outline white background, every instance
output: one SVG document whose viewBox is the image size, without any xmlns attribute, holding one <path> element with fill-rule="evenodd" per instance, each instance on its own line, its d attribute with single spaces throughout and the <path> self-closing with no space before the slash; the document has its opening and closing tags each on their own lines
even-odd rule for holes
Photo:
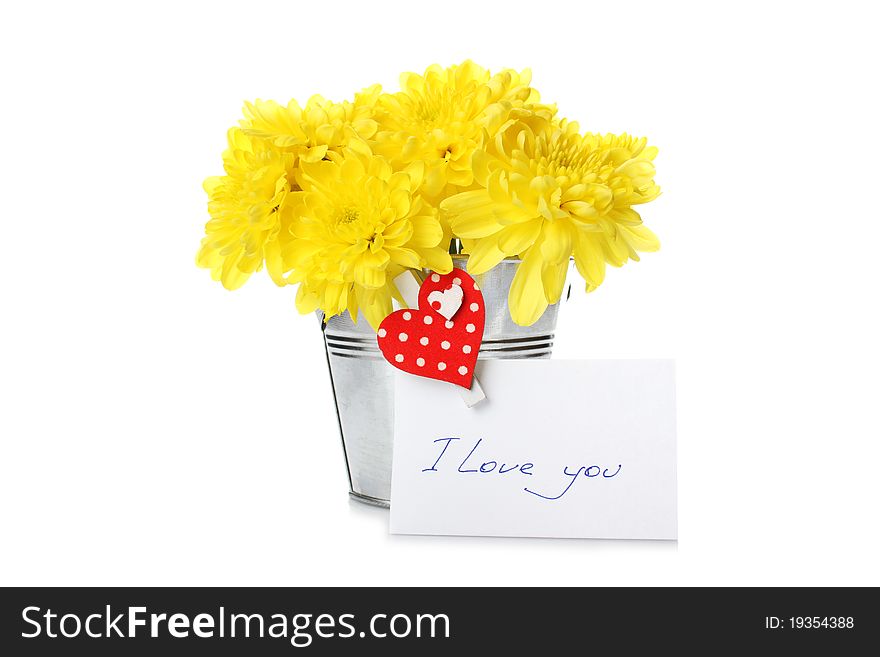
<svg viewBox="0 0 880 657">
<path fill-rule="evenodd" d="M 160 585 L 702 584 L 880 584 L 878 565 L 878 387 L 878 160 L 876 64 L 880 60 L 870 3 L 585 3 L 446 2 L 442 3 L 7 3 L 1 12 L 2 82 L 0 316 L 0 584 Z M 293 288 L 277 289 L 263 274 L 235 293 L 226 292 L 193 262 L 207 213 L 201 179 L 220 173 L 225 134 L 246 98 L 341 97 L 375 81 L 393 90 L 399 72 L 468 58 L 491 68 L 530 66 L 542 95 L 590 131 L 631 131 L 659 145 L 658 180 L 665 192 L 643 212 L 663 243 L 662 251 L 610 274 L 602 288 L 590 296 L 575 293 L 560 317 L 558 357 L 675 357 L 678 364 L 680 542 L 389 537 L 386 512 L 351 502 L 316 318 L 296 315 Z"/>
</svg>

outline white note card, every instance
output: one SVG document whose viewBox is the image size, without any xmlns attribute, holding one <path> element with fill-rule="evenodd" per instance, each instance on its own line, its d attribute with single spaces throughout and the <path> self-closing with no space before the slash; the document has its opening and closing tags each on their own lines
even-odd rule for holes
<svg viewBox="0 0 880 657">
<path fill-rule="evenodd" d="M 668 360 L 481 360 L 475 370 L 488 399 L 469 409 L 451 384 L 397 372 L 394 451 L 390 527 L 392 533 L 410 534 L 676 540 L 677 532 L 674 361 Z"/>
</svg>

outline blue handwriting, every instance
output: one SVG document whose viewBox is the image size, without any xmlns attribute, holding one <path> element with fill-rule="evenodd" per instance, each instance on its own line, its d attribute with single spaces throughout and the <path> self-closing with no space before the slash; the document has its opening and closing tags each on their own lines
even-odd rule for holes
<svg viewBox="0 0 880 657">
<path fill-rule="evenodd" d="M 457 464 L 457 472 L 464 474 L 488 474 L 494 472 L 500 475 L 505 475 L 513 472 L 529 476 L 535 474 L 531 471 L 536 465 L 531 462 L 516 463 L 512 464 L 491 459 L 482 462 L 474 456 L 484 439 L 479 438 L 464 458 Z M 622 465 L 618 464 L 616 470 L 609 474 L 611 468 L 603 468 L 598 465 L 581 466 L 574 472 L 570 471 L 569 466 L 563 467 L 563 474 L 569 478 L 561 492 L 555 495 L 539 493 L 527 487 L 522 490 L 543 499 L 553 501 L 561 499 L 572 487 L 581 475 L 588 479 L 599 477 L 603 479 L 610 479 L 616 477 L 622 469 Z M 422 472 L 438 472 L 440 464 L 444 459 L 451 444 L 456 441 L 461 441 L 460 437 L 447 437 L 434 440 L 434 444 L 443 444 L 435 461 L 430 467 L 422 469 Z"/>
</svg>

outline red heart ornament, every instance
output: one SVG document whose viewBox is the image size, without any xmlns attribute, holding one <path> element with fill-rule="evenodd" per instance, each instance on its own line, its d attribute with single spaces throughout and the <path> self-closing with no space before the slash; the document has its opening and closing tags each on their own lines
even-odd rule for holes
<svg viewBox="0 0 880 657">
<path fill-rule="evenodd" d="M 449 382 L 470 389 L 485 324 L 485 310 L 483 296 L 476 282 L 465 271 L 454 269 L 448 274 L 430 274 L 420 287 L 418 298 L 419 308 L 398 310 L 388 315 L 381 323 L 377 335 L 378 345 L 386 360 L 397 368 L 408 373 Z M 454 287 L 461 289 L 461 303 L 448 320 L 439 310 L 448 315 L 458 303 L 458 291 Z"/>
</svg>

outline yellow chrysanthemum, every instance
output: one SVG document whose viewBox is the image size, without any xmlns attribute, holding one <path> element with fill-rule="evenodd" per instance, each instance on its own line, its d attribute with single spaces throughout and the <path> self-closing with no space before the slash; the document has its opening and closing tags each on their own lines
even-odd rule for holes
<svg viewBox="0 0 880 657">
<path fill-rule="evenodd" d="M 241 127 L 230 130 L 228 137 L 229 146 L 223 157 L 226 176 L 208 178 L 204 185 L 209 197 L 210 220 L 197 259 L 197 265 L 211 269 L 213 277 L 229 289 L 237 289 L 265 262 L 272 279 L 279 285 L 286 285 L 284 254 L 292 239 L 290 193 L 298 190 L 295 174 L 301 162 L 314 162 L 326 157 L 328 152 L 340 153 L 354 140 L 374 135 L 377 123 L 370 118 L 381 88 L 377 84 L 357 94 L 353 102 L 335 103 L 314 95 L 303 110 L 293 99 L 286 107 L 269 100 L 245 104 Z"/>
<path fill-rule="evenodd" d="M 260 269 L 265 261 L 274 280 L 281 282 L 281 250 L 289 230 L 281 230 L 283 226 L 289 227 L 291 218 L 289 200 L 296 157 L 292 153 L 284 152 L 267 142 L 247 136 L 240 129 L 234 128 L 228 132 L 228 147 L 223 156 L 225 176 L 205 179 L 204 187 L 209 197 L 208 208 L 211 218 L 206 225 L 206 233 L 197 256 L 197 265 L 211 270 L 212 277 L 231 290 L 242 286 L 252 273 Z"/>
<path fill-rule="evenodd" d="M 370 139 L 377 131 L 377 123 L 372 117 L 374 105 L 382 89 L 378 84 L 357 93 L 353 102 L 345 101 L 340 103 L 332 102 L 318 95 L 313 96 L 308 100 L 304 109 L 293 99 L 285 107 L 274 101 L 257 101 L 245 104 L 244 113 L 245 117 L 240 123 L 242 130 L 248 135 L 270 141 L 276 146 L 295 153 L 303 162 L 314 162 L 322 159 L 328 151 L 340 153 L 354 139 Z"/>
<path fill-rule="evenodd" d="M 342 156 L 332 152 L 325 161 L 303 162 L 296 179 L 302 192 L 297 194 L 299 205 L 293 227 L 294 239 L 284 258 L 292 271 L 289 282 L 301 282 L 296 301 L 299 311 L 306 314 L 320 307 L 329 317 L 347 310 L 356 319 L 359 308 L 374 329 L 392 311 L 392 297 L 400 298 L 392 279 L 407 269 L 429 268 L 445 273 L 452 269 L 451 257 L 442 242 L 443 233 L 437 217 L 437 210 L 422 199 L 420 191 L 425 166 L 418 163 L 396 173 L 386 159 L 373 154 L 365 142 L 353 142 Z"/>
<path fill-rule="evenodd" d="M 589 292 L 603 282 L 606 262 L 619 267 L 629 259 L 638 260 L 638 251 L 655 251 L 660 244 L 632 206 L 653 200 L 660 192 L 653 180 L 656 149 L 646 147 L 646 140 L 623 135 L 580 134 L 577 123 L 551 120 L 522 111 L 473 157 L 474 176 L 482 189 L 460 193 L 444 201 L 441 207 L 448 213 L 454 233 L 461 238 L 469 255 L 468 270 L 473 273 L 485 272 L 506 257 L 522 257 L 509 292 L 509 306 L 513 320 L 520 325 L 532 325 L 561 296 L 569 260 L 572 254 Z"/>
<path fill-rule="evenodd" d="M 389 159 L 394 167 L 402 167 L 418 161 L 425 162 L 426 170 L 422 193 L 434 203 L 445 196 L 469 188 L 473 183 L 471 160 L 474 151 L 504 123 L 511 108 L 539 102 L 538 92 L 530 86 L 531 72 L 506 70 L 494 75 L 470 61 L 444 69 L 438 65 L 431 65 L 423 75 L 405 73 L 401 75 L 401 92 L 381 95 L 378 100 L 375 115 L 379 122 L 379 131 L 376 136 L 374 150 Z M 553 108 L 545 107 L 548 117 L 554 112 Z"/>
</svg>

